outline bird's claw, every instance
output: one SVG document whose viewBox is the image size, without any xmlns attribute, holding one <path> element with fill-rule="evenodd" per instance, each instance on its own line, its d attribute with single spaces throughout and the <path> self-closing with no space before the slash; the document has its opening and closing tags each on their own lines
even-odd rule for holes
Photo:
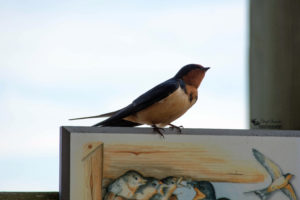
<svg viewBox="0 0 300 200">
<path fill-rule="evenodd" d="M 172 130 L 176 129 L 179 133 L 182 133 L 182 128 L 184 128 L 182 125 L 178 126 L 172 124 L 168 124 Z"/>
<path fill-rule="evenodd" d="M 155 125 L 153 125 L 152 128 L 153 128 L 153 132 L 157 132 L 159 134 L 164 138 L 164 136 L 162 132 L 165 132 L 165 129 L 163 128 L 158 127 Z"/>
</svg>

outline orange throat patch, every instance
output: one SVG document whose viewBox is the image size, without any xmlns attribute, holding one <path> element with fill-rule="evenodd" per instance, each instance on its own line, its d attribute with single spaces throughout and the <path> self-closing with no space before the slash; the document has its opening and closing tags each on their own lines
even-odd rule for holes
<svg viewBox="0 0 300 200">
<path fill-rule="evenodd" d="M 197 88 L 199 87 L 205 75 L 205 71 L 200 70 L 198 69 L 194 69 L 196 70 L 192 70 L 186 74 L 183 78 L 183 80 L 186 84 L 191 85 Z"/>
</svg>

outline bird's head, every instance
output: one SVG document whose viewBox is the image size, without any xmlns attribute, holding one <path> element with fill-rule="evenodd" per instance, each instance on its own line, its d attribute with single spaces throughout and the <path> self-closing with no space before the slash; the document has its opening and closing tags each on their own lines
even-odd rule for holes
<svg viewBox="0 0 300 200">
<path fill-rule="evenodd" d="M 194 187 L 194 188 L 196 191 L 195 187 L 196 188 L 204 194 L 207 198 L 212 199 L 216 199 L 215 189 L 214 188 L 212 184 L 208 181 L 193 181 L 189 183 L 190 185 Z"/>
<path fill-rule="evenodd" d="M 137 187 L 146 183 L 146 179 L 144 179 L 144 178 L 141 174 L 136 171 L 132 170 L 128 171 L 121 177 L 125 180 L 125 182 L 132 187 Z"/>
<path fill-rule="evenodd" d="M 289 173 L 285 174 L 284 176 L 288 181 L 293 178 L 294 175 Z"/>
<path fill-rule="evenodd" d="M 178 79 L 182 79 L 186 84 L 191 85 L 197 88 L 198 88 L 204 77 L 206 72 L 209 68 L 210 67 L 203 67 L 202 65 L 196 64 L 190 64 L 181 68 L 174 77 L 174 78 Z"/>
<path fill-rule="evenodd" d="M 148 176 L 147 181 L 147 183 L 145 185 L 146 187 L 155 188 L 156 190 L 159 189 L 159 188 L 162 183 L 162 182 L 154 178 L 150 177 L 150 179 Z"/>
<path fill-rule="evenodd" d="M 134 200 L 135 199 L 150 199 L 150 197 L 159 192 L 161 184 L 163 184 L 158 180 L 156 179 L 151 177 L 147 177 L 146 180 L 147 180 L 146 184 L 139 186 L 135 194 Z"/>
<path fill-rule="evenodd" d="M 182 181 L 182 177 L 178 178 L 176 177 L 170 176 L 168 177 L 167 177 L 161 180 L 161 181 L 165 187 L 164 189 L 170 191 L 174 191 L 181 182 Z"/>
</svg>

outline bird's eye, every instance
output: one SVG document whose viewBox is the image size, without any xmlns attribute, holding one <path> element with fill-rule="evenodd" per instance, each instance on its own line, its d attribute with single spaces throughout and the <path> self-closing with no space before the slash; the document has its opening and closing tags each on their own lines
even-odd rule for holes
<svg viewBox="0 0 300 200">
<path fill-rule="evenodd" d="M 174 180 L 173 182 L 172 180 L 171 184 L 175 184 Z"/>
<path fill-rule="evenodd" d="M 138 177 L 136 176 L 133 177 L 135 178 L 133 179 L 138 180 Z"/>
<path fill-rule="evenodd" d="M 157 186 L 157 184 L 156 183 L 152 183 L 152 186 Z"/>
</svg>

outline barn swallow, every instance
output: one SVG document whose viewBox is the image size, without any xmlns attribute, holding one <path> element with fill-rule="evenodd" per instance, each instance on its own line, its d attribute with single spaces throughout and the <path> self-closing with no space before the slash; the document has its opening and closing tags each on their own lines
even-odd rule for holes
<svg viewBox="0 0 300 200">
<path fill-rule="evenodd" d="M 189 186 L 190 186 L 194 189 L 196 193 L 193 199 L 194 200 L 217 200 L 214 187 L 213 186 L 209 181 L 190 181 L 186 184 Z M 218 198 L 218 200 L 229 200 L 229 199 L 222 197 L 224 198 Z"/>
<path fill-rule="evenodd" d="M 152 126 L 154 130 L 162 135 L 161 130 L 168 125 L 172 128 L 177 128 L 180 132 L 180 127 L 170 123 L 172 122 L 181 116 L 190 108 L 194 105 L 198 97 L 198 92 L 197 90 L 201 83 L 209 67 L 204 67 L 198 64 L 190 64 L 183 67 L 177 72 L 175 76 L 156 86 L 140 96 L 127 106 L 119 110 L 112 112 L 94 116 L 70 119 L 73 120 L 91 118 L 109 117 L 109 118 L 94 125 L 95 126 L 111 126 L 132 127 L 144 124 Z"/>
<path fill-rule="evenodd" d="M 139 173 L 133 170 L 130 170 L 118 178 L 108 186 L 107 190 L 107 194 L 106 194 L 104 199 L 107 200 L 113 200 L 119 197 L 127 199 L 131 199 L 135 193 L 139 186 L 145 184 L 147 180 Z"/>
<path fill-rule="evenodd" d="M 264 200 L 268 199 L 271 194 L 276 191 L 280 189 L 290 200 L 297 200 L 297 197 L 291 183 L 289 183 L 289 182 L 293 176 L 291 173 L 283 174 L 283 173 L 279 166 L 274 162 L 255 149 L 252 149 L 253 153 L 253 154 L 256 159 L 266 170 L 271 177 L 272 181 L 270 185 L 266 188 L 265 188 L 261 190 L 252 191 L 257 195 L 263 200 Z"/>
<path fill-rule="evenodd" d="M 169 199 L 173 194 L 173 193 L 176 189 L 179 184 L 181 183 L 182 179 L 183 178 L 178 178 L 170 176 L 171 177 L 167 177 L 161 180 L 162 184 L 160 191 L 149 199 L 152 200 L 169 200 Z M 174 197 L 175 196 L 171 197 L 174 198 Z"/>
<path fill-rule="evenodd" d="M 139 186 L 134 195 L 132 199 L 139 200 L 149 200 L 153 195 L 157 194 L 160 189 L 162 182 L 154 178 L 150 177 L 146 178 L 147 181 L 146 184 Z"/>
</svg>

